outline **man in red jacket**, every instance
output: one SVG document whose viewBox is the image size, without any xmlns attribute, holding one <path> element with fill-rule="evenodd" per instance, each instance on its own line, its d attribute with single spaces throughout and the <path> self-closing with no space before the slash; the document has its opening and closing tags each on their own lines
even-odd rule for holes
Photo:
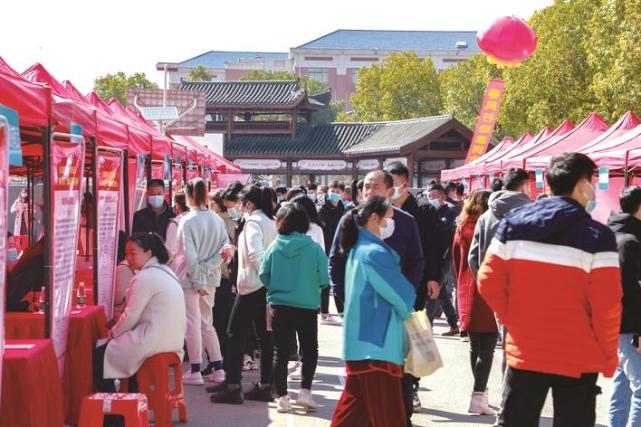
<svg viewBox="0 0 641 427">
<path fill-rule="evenodd" d="M 498 426 L 538 427 L 541 412 L 549 389 L 553 391 L 555 426 L 594 426 L 596 398 L 600 391 L 596 384 L 598 373 L 611 377 L 617 366 L 617 350 L 621 309 L 621 291 L 618 256 L 614 235 L 606 226 L 593 220 L 590 215 L 596 204 L 596 192 L 592 181 L 596 166 L 590 158 L 580 153 L 566 153 L 553 158 L 546 172 L 547 181 L 554 196 L 516 209 L 507 214 L 500 224 L 478 275 L 479 292 L 507 328 L 506 347 L 508 367 L 504 380 L 503 408 Z"/>
</svg>

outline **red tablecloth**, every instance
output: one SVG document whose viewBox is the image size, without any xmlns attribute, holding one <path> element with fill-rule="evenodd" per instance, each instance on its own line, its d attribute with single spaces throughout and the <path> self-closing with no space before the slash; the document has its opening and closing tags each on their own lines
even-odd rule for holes
<svg viewBox="0 0 641 427">
<path fill-rule="evenodd" d="M 70 316 L 69 332 L 64 371 L 62 382 L 65 396 L 65 421 L 70 424 L 77 424 L 79 416 L 81 402 L 83 397 L 92 393 L 93 350 L 97 340 L 107 336 L 106 317 L 102 306 L 88 306 L 83 309 L 73 309 Z M 5 320 L 7 338 L 38 338 L 44 335 L 44 315 L 37 313 L 7 313 Z"/>
<path fill-rule="evenodd" d="M 51 340 L 6 340 L 4 345 L 35 345 L 29 349 L 16 349 L 6 348 L 3 360 L 2 389 L 2 400 L 0 406 L 0 427 L 19 427 L 44 426 L 59 427 L 63 425 L 64 414 L 62 397 L 63 395 L 61 382 L 58 373 L 57 361 Z"/>
</svg>

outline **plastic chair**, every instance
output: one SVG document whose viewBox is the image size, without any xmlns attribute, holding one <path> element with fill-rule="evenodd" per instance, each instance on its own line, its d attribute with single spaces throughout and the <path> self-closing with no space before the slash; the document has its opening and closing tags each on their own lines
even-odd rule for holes
<svg viewBox="0 0 641 427">
<path fill-rule="evenodd" d="M 145 394 L 149 402 L 149 408 L 154 414 L 154 427 L 169 427 L 172 423 L 172 414 L 174 409 L 178 409 L 180 422 L 187 422 L 187 415 L 182 380 L 183 375 L 181 361 L 175 352 L 158 354 L 146 359 L 136 374 L 140 392 Z M 174 388 L 170 390 L 170 375 L 169 370 L 173 368 L 174 375 Z M 121 390 L 128 390 L 128 381 L 124 379 L 121 383 Z"/>
<path fill-rule="evenodd" d="M 79 423 L 79 427 L 103 427 L 103 420 L 105 415 L 120 415 L 124 417 L 125 423 L 125 427 L 149 427 L 149 416 L 148 411 L 147 398 L 144 394 L 134 393 L 98 393 L 84 397 L 82 402 Z"/>
</svg>

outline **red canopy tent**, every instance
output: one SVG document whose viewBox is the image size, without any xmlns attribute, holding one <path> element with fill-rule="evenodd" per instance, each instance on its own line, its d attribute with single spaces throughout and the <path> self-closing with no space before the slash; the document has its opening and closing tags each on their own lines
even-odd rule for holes
<svg viewBox="0 0 641 427">
<path fill-rule="evenodd" d="M 617 140 L 631 130 L 638 126 L 641 122 L 633 112 L 626 112 L 622 117 L 605 132 L 579 149 L 578 152 L 587 153 L 608 150 L 614 148 L 618 144 Z"/>
<path fill-rule="evenodd" d="M 0 64 L 0 103 L 18 112 L 21 125 L 40 127 L 47 127 L 49 122 L 51 99 L 51 89 L 42 85 L 27 81 L 4 62 L 3 60 Z"/>
<path fill-rule="evenodd" d="M 444 170 L 441 173 L 442 180 L 448 180 L 457 179 L 463 176 L 469 176 L 471 167 L 475 165 L 483 164 L 486 159 L 497 154 L 509 150 L 513 143 L 513 138 L 507 136 L 489 151 L 477 159 L 468 164 L 459 167 L 454 169 Z"/>
</svg>

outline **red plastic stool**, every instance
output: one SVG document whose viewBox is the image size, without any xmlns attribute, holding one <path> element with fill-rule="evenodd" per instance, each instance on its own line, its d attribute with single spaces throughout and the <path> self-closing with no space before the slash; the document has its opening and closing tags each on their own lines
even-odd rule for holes
<svg viewBox="0 0 641 427">
<path fill-rule="evenodd" d="M 183 373 L 181 362 L 176 353 L 161 353 L 146 359 L 136 375 L 139 386 L 139 391 L 147 395 L 150 410 L 154 412 L 154 425 L 157 427 L 169 427 L 172 423 L 172 415 L 173 409 L 178 409 L 179 415 L 179 419 L 182 423 L 187 421 L 187 415 L 183 389 L 182 378 Z M 174 377 L 174 389 L 170 390 L 170 374 L 168 371 L 173 367 Z M 121 390 L 127 390 L 128 385 L 128 381 L 121 382 Z"/>
<path fill-rule="evenodd" d="M 103 427 L 103 420 L 105 415 L 121 415 L 125 418 L 125 427 L 149 427 L 149 418 L 147 400 L 145 394 L 131 393 L 98 393 L 84 397 L 82 402 L 79 423 L 79 427 Z"/>
</svg>

